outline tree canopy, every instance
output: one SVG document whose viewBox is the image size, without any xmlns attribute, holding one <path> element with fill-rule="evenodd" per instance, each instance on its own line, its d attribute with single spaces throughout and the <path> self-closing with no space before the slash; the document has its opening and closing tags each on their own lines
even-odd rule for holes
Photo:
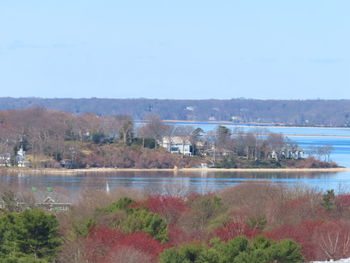
<svg viewBox="0 0 350 263">
<path fill-rule="evenodd" d="M 20 213 L 7 213 L 0 216 L 0 263 L 35 262 L 50 262 L 54 259 L 61 241 L 58 236 L 58 222 L 55 216 L 41 210 L 33 209 L 35 210 L 26 210 Z"/>
</svg>

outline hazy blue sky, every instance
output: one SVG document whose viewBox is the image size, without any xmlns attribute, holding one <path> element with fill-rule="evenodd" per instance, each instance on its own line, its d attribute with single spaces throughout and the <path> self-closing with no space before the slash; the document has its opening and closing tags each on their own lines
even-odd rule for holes
<svg viewBox="0 0 350 263">
<path fill-rule="evenodd" d="M 134 97 L 163 98 L 233 98 L 237 97 L 287 99 L 318 98 L 350 98 L 350 0 L 344 0 L 150 0 L 4 0 L 0 0 L 0 96 L 81 97 L 102 97 L 121 98 Z"/>
</svg>

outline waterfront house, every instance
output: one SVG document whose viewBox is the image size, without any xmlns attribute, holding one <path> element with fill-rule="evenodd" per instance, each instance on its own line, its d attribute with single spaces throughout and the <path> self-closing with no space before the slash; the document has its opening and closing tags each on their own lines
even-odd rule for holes
<svg viewBox="0 0 350 263">
<path fill-rule="evenodd" d="M 174 153 L 181 154 L 189 156 L 193 155 L 192 154 L 192 145 L 189 140 L 183 137 L 177 136 L 166 136 L 168 137 L 163 137 L 163 139 L 161 143 L 161 146 L 167 149 L 169 152 Z"/>
<path fill-rule="evenodd" d="M 269 157 L 278 161 L 278 160 L 283 159 L 292 159 L 296 160 L 304 158 L 304 153 L 302 150 L 298 149 L 285 148 L 279 151 L 278 152 L 274 150 L 271 152 Z"/>
<path fill-rule="evenodd" d="M 11 165 L 11 154 L 9 153 L 1 153 L 0 156 L 0 166 L 3 167 L 10 167 Z"/>
<path fill-rule="evenodd" d="M 65 159 L 61 161 L 60 164 L 62 168 L 68 169 L 72 169 L 74 168 L 74 164 L 72 160 L 66 159 Z"/>
<path fill-rule="evenodd" d="M 16 157 L 16 163 L 18 167 L 29 167 L 30 165 L 30 164 L 26 157 L 26 153 L 23 149 L 22 146 L 18 151 Z"/>
<path fill-rule="evenodd" d="M 71 203 L 67 202 L 63 202 L 57 201 L 50 196 L 48 196 L 41 202 L 36 203 L 36 206 L 43 209 L 50 211 L 66 211 L 70 209 L 71 205 Z"/>
<path fill-rule="evenodd" d="M 34 207 L 36 207 L 50 211 L 56 211 L 56 212 L 69 210 L 72 204 L 70 202 L 66 201 L 56 201 L 59 200 L 55 198 L 55 199 L 50 196 L 46 196 L 44 200 L 39 202 L 32 203 L 31 201 L 20 201 L 19 199 L 15 198 L 15 206 L 17 211 L 25 210 L 26 209 L 30 209 Z M 5 202 L 1 199 L 0 200 L 0 209 L 4 209 L 7 207 L 6 206 Z"/>
</svg>

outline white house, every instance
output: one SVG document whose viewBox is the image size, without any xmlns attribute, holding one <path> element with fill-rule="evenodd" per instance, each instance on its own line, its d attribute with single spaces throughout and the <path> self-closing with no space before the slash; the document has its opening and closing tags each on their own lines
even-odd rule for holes
<svg viewBox="0 0 350 263">
<path fill-rule="evenodd" d="M 11 154 L 9 153 L 1 153 L 0 156 L 0 166 L 4 167 L 8 167 L 11 166 Z"/>
<path fill-rule="evenodd" d="M 26 156 L 25 152 L 22 147 L 18 150 L 16 157 L 16 162 L 18 167 L 29 167 L 29 162 L 26 158 Z"/>
<path fill-rule="evenodd" d="M 294 150 L 286 148 L 284 150 L 283 148 L 280 152 L 276 152 L 274 149 L 270 154 L 270 157 L 273 159 L 277 160 L 282 159 L 294 159 L 296 160 L 304 158 L 304 152 L 301 150 L 300 149 Z"/>
<path fill-rule="evenodd" d="M 172 153 L 176 153 L 190 156 L 191 154 L 192 156 L 192 145 L 189 140 L 179 136 L 170 136 L 172 137 L 166 136 L 168 137 L 163 137 L 163 139 L 161 143 L 161 146 L 165 148 L 170 152 Z"/>
</svg>

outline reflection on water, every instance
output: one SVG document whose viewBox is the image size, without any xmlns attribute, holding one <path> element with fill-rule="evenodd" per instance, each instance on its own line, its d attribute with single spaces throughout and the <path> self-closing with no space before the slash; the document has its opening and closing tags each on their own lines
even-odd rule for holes
<svg viewBox="0 0 350 263">
<path fill-rule="evenodd" d="M 291 185 L 303 185 L 311 187 L 318 188 L 322 190 L 331 189 L 346 191 L 350 192 L 350 172 L 332 173 L 323 173 L 317 172 L 310 173 L 300 172 L 243 172 L 175 172 L 116 172 L 112 173 L 82 174 L 72 176 L 58 176 L 48 175 L 38 176 L 22 174 L 14 175 L 1 174 L 0 181 L 2 188 L 10 186 L 20 190 L 28 189 L 34 186 L 39 189 L 44 189 L 49 186 L 57 189 L 61 189 L 75 195 L 86 189 L 90 190 L 101 189 L 106 189 L 106 182 L 112 190 L 121 187 L 131 188 L 145 190 L 155 193 L 182 195 L 194 191 L 200 193 L 206 193 L 215 191 L 242 183 L 271 183 Z"/>
</svg>

